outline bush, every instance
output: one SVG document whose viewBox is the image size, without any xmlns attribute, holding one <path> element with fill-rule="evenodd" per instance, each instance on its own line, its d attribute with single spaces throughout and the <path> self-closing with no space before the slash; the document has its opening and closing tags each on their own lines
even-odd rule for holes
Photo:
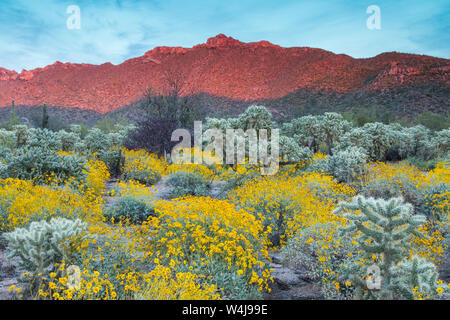
<svg viewBox="0 0 450 320">
<path fill-rule="evenodd" d="M 55 187 L 35 185 L 30 181 L 11 179 L 4 180 L 0 179 L 0 212 L 4 212 L 0 215 L 0 231 L 6 232 L 11 231 L 18 227 L 25 226 L 34 221 L 47 220 L 53 217 L 61 217 L 69 219 L 78 219 L 95 224 L 103 219 L 101 212 L 102 204 L 95 198 L 93 198 L 91 193 L 83 194 L 74 190 L 68 186 L 53 186 Z"/>
<path fill-rule="evenodd" d="M 136 151 L 131 150 L 123 149 L 123 153 L 125 157 L 125 164 L 123 170 L 124 179 L 129 180 L 133 180 L 137 181 L 146 185 L 152 185 L 159 181 L 161 177 L 165 170 L 165 164 L 163 160 L 158 158 L 155 154 L 150 154 L 144 150 L 140 150 Z"/>
<path fill-rule="evenodd" d="M 322 293 L 326 299 L 346 299 L 351 298 L 353 289 L 347 284 L 340 285 L 341 279 L 339 278 L 340 268 L 351 261 L 351 257 L 357 253 L 357 249 L 351 237 L 343 236 L 339 235 L 339 227 L 344 221 L 334 221 L 336 222 L 319 223 L 301 230 L 292 238 L 288 242 L 282 249 L 282 253 L 284 258 L 284 263 L 294 270 L 301 268 L 305 269 L 307 277 L 320 284 Z"/>
<path fill-rule="evenodd" d="M 168 176 L 167 185 L 171 187 L 170 195 L 172 198 L 176 198 L 183 197 L 188 195 L 197 196 L 208 196 L 210 191 L 210 181 L 206 179 L 200 175 L 193 173 L 189 172 L 179 171 Z"/>
<path fill-rule="evenodd" d="M 72 178 L 79 182 L 83 181 L 85 178 L 83 171 L 85 164 L 85 159 L 72 155 L 59 154 L 46 148 L 34 147 L 20 149 L 6 159 L 6 166 L 1 172 L 1 178 L 16 178 L 24 180 L 31 180 L 38 184 L 43 184 L 48 183 L 50 179 L 60 184 L 65 182 Z"/>
<path fill-rule="evenodd" d="M 118 221 L 126 219 L 133 223 L 137 223 L 145 221 L 149 216 L 154 215 L 154 208 L 143 202 L 133 197 L 121 197 L 115 202 L 113 204 L 111 208 L 107 213 L 107 216 L 114 218 L 114 220 Z"/>
<path fill-rule="evenodd" d="M 149 218 L 148 229 L 144 235 L 153 240 L 146 243 L 147 247 L 144 249 L 157 264 L 165 265 L 178 272 L 188 272 L 199 275 L 210 285 L 215 285 L 222 299 L 255 299 L 261 297 L 260 292 L 268 289 L 271 274 L 267 268 L 268 253 L 262 225 L 254 216 L 243 210 L 236 210 L 235 206 L 228 201 L 206 198 L 190 197 L 173 201 L 161 201 L 156 204 L 157 218 Z"/>
<path fill-rule="evenodd" d="M 274 176 L 261 178 L 250 181 L 231 192 L 228 198 L 239 207 L 253 213 L 265 226 L 269 239 L 275 247 L 284 243 L 301 229 L 306 228 L 317 223 L 322 223 L 334 221 L 335 217 L 332 213 L 336 200 L 341 200 L 354 195 L 354 190 L 347 186 L 336 182 L 331 176 L 317 173 L 303 173 L 295 177 L 283 176 Z"/>
</svg>

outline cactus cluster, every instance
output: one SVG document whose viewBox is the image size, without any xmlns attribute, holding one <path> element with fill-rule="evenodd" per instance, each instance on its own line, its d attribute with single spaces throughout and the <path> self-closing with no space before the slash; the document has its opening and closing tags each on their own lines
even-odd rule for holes
<svg viewBox="0 0 450 320">
<path fill-rule="evenodd" d="M 411 240 L 413 236 L 424 237 L 417 229 L 427 221 L 423 215 L 414 215 L 412 206 L 400 198 L 392 198 L 388 200 L 369 198 L 359 196 L 354 198 L 352 202 L 342 202 L 335 211 L 337 215 L 345 212 L 344 216 L 349 222 L 348 226 L 340 228 L 343 234 L 349 234 L 355 238 L 361 253 L 361 256 L 349 263 L 343 270 L 342 276 L 356 288 L 355 299 L 390 299 L 411 298 L 415 287 L 432 294 L 436 286 L 437 274 L 436 269 L 433 264 L 417 257 L 410 258 Z M 377 286 L 373 286 L 374 280 L 379 281 Z"/>
<path fill-rule="evenodd" d="M 70 250 L 67 250 L 68 241 L 72 241 L 83 232 L 87 225 L 79 219 L 74 220 L 70 220 L 63 218 L 53 218 L 48 222 L 44 220 L 33 222 L 26 228 L 18 228 L 13 231 L 3 235 L 8 243 L 9 258 L 18 257 L 21 259 L 21 267 L 34 273 L 35 274 L 42 273 L 50 266 L 62 260 L 69 258 Z"/>
</svg>

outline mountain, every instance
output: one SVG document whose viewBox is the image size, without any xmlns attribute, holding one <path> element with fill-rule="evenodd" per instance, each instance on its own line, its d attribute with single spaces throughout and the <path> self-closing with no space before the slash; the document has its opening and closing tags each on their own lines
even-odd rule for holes
<svg viewBox="0 0 450 320">
<path fill-rule="evenodd" d="M 183 82 L 182 94 L 187 95 L 201 94 L 236 101 L 268 101 L 272 104 L 279 104 L 281 100 L 288 103 L 296 93 L 313 92 L 334 96 L 346 102 L 345 97 L 371 96 L 393 92 L 401 92 L 424 87 L 429 88 L 430 96 L 423 94 L 423 108 L 427 110 L 427 104 L 444 104 L 444 112 L 449 105 L 448 95 L 450 86 L 450 60 L 427 56 L 393 52 L 381 54 L 371 58 L 356 59 L 344 54 L 335 54 L 326 50 L 304 47 L 285 48 L 265 41 L 246 43 L 221 34 L 191 48 L 173 47 L 157 47 L 140 57 L 128 60 L 118 65 L 107 63 L 99 65 L 64 63 L 57 62 L 49 66 L 19 73 L 0 68 L 0 107 L 10 105 L 12 98 L 17 105 L 32 106 L 46 104 L 50 106 L 90 110 L 105 114 L 138 101 L 147 87 L 151 87 L 158 91 L 165 88 L 168 80 L 178 79 Z M 440 100 L 432 102 L 433 94 L 436 90 L 442 93 Z"/>
</svg>

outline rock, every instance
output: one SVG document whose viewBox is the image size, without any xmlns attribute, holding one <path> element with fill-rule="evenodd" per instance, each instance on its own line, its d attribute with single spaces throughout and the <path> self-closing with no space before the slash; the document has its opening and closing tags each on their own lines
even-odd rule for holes
<svg viewBox="0 0 450 320">
<path fill-rule="evenodd" d="M 271 254 L 270 252 L 270 257 L 273 263 L 280 264 L 282 264 L 282 258 L 280 253 L 276 252 L 272 252 Z"/>
<path fill-rule="evenodd" d="M 274 277 L 274 282 L 278 285 L 281 290 L 288 290 L 295 286 L 297 286 L 303 283 L 303 282 L 295 272 L 291 269 L 282 267 L 283 268 L 275 268 L 272 274 L 273 279 Z"/>
<path fill-rule="evenodd" d="M 439 267 L 439 278 L 446 282 L 449 282 L 450 280 L 450 252 L 448 249 L 442 259 L 442 263 Z"/>
<path fill-rule="evenodd" d="M 303 286 L 296 288 L 292 290 L 291 295 L 293 300 L 323 300 L 324 298 L 321 292 L 321 288 L 320 285 L 316 284 L 307 284 Z"/>
</svg>

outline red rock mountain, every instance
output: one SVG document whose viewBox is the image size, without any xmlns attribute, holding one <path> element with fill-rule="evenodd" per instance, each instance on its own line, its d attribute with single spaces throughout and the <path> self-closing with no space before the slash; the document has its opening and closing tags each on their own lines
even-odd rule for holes
<svg viewBox="0 0 450 320">
<path fill-rule="evenodd" d="M 76 107 L 105 113 L 137 101 L 142 95 L 146 87 L 152 87 L 162 91 L 167 82 L 167 74 L 175 74 L 182 75 L 185 84 L 183 88 L 183 94 L 207 93 L 212 95 L 244 100 L 275 99 L 301 88 L 329 90 L 341 93 L 382 89 L 407 84 L 438 82 L 445 86 L 450 86 L 450 60 L 427 56 L 397 53 L 384 53 L 372 58 L 364 59 L 356 59 L 343 54 L 335 54 L 325 50 L 303 47 L 284 48 L 265 41 L 250 43 L 244 43 L 221 34 L 193 48 L 169 47 L 157 47 L 140 57 L 128 60 L 119 65 L 108 63 L 98 65 L 63 63 L 57 62 L 46 67 L 18 73 L 0 68 L 0 106 L 9 106 L 13 98 L 17 105 L 39 105 L 44 104 L 61 107 Z"/>
</svg>

